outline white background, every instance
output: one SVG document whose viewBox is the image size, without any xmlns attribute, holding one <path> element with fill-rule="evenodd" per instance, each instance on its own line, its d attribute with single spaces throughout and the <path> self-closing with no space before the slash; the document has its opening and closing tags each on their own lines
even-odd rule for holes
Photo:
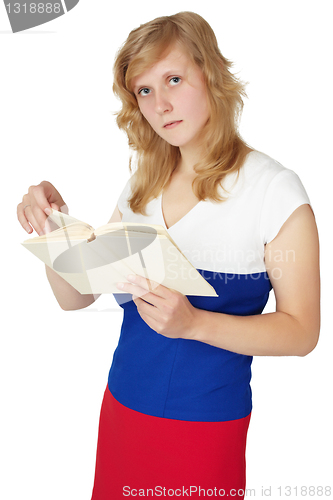
<svg viewBox="0 0 333 500">
<path fill-rule="evenodd" d="M 4 5 L 0 3 L 0 47 L 1 59 L 0 104 L 2 245 L 0 378 L 1 382 L 0 440 L 1 468 L 0 497 L 6 500 L 89 500 L 93 483 L 99 412 L 114 349 L 117 343 L 122 314 L 111 296 L 103 296 L 87 310 L 66 313 L 60 309 L 45 278 L 44 266 L 19 244 L 28 236 L 16 220 L 16 207 L 29 186 L 47 179 L 56 186 L 69 206 L 72 215 L 97 227 L 107 222 L 113 211 L 118 196 L 129 175 L 128 162 L 129 154 L 125 135 L 116 128 L 113 112 L 120 108 L 112 93 L 112 67 L 115 54 L 131 29 L 155 17 L 189 9 L 200 14 L 214 27 L 223 55 L 235 62 L 234 70 L 249 84 L 240 132 L 249 144 L 297 172 L 308 192 L 316 215 L 321 243 L 322 289 L 322 337 L 315 351 L 303 358 L 256 357 L 253 364 L 253 412 L 248 437 L 247 460 L 247 487 L 255 489 L 257 498 L 262 496 L 262 487 L 271 489 L 271 497 L 279 498 L 278 487 L 282 486 L 282 497 L 288 495 L 287 485 L 293 488 L 291 498 L 301 497 L 300 486 L 332 486 L 331 432 L 332 368 L 332 321 L 329 286 L 331 281 L 332 157 L 332 136 L 331 1 L 242 0 L 219 2 L 215 0 L 119 2 L 81 0 L 73 10 L 52 22 L 21 33 L 12 34 Z M 274 302 L 271 298 L 267 311 L 273 310 Z"/>
</svg>

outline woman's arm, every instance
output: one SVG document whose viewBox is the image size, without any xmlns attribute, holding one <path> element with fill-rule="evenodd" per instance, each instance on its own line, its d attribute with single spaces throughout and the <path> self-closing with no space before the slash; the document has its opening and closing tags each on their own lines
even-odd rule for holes
<svg viewBox="0 0 333 500">
<path fill-rule="evenodd" d="M 40 235 L 48 231 L 47 216 L 45 209 L 53 208 L 59 211 L 61 208 L 66 207 L 66 213 L 68 208 L 60 194 L 52 184 L 46 181 L 42 181 L 39 185 L 30 187 L 27 194 L 23 196 L 22 202 L 17 206 L 17 213 L 18 219 L 24 229 L 29 233 L 34 229 Z M 76 310 L 85 308 L 92 304 L 100 295 L 84 294 L 80 293 L 53 270 L 49 267 L 45 265 L 47 278 L 58 303 L 63 310 Z M 109 222 L 117 222 L 121 221 L 121 214 L 116 206 L 116 208 Z"/>
<path fill-rule="evenodd" d="M 313 213 L 309 205 L 303 205 L 296 210 L 286 222 L 275 239 L 266 246 L 265 257 L 266 268 L 275 293 L 276 301 L 276 312 L 272 313 L 245 317 L 224 315 L 198 310 L 196 324 L 191 334 L 191 338 L 242 354 L 255 355 L 294 355 L 303 356 L 312 351 L 317 344 L 320 326 L 320 289 L 319 266 L 319 249 L 317 229 Z"/>
<path fill-rule="evenodd" d="M 155 331 L 169 337 L 192 339 L 231 351 L 246 355 L 291 355 L 304 356 L 313 350 L 318 340 L 320 325 L 320 293 L 318 233 L 313 213 L 309 205 L 302 205 L 288 218 L 275 239 L 266 246 L 265 257 L 266 266 L 276 297 L 276 312 L 251 316 L 236 316 L 196 309 L 189 302 L 185 296 L 159 285 L 150 294 L 144 279 L 137 277 L 131 281 L 138 286 L 125 284 L 123 289 L 136 296 L 135 301 L 141 316 Z M 144 300 L 138 297 L 144 295 Z"/>
</svg>

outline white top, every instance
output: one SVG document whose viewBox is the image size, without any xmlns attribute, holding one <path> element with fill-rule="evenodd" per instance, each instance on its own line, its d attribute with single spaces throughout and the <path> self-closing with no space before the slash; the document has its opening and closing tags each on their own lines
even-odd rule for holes
<svg viewBox="0 0 333 500">
<path fill-rule="evenodd" d="M 261 152 L 252 151 L 247 157 L 238 174 L 229 174 L 224 183 L 227 198 L 224 202 L 201 201 L 181 219 L 167 230 L 172 238 L 191 263 L 198 269 L 221 273 L 244 274 L 262 273 L 266 270 L 264 260 L 265 244 L 273 240 L 289 216 L 302 204 L 310 204 L 308 196 L 297 174 Z M 146 216 L 131 211 L 127 202 L 131 189 L 131 178 L 127 183 L 118 201 L 118 206 L 125 222 L 133 222 L 165 225 L 162 209 L 162 194 L 150 202 L 146 208 Z"/>
</svg>

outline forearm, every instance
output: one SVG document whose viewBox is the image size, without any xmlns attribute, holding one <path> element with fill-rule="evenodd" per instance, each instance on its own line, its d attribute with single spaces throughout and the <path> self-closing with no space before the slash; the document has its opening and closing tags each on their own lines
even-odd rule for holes
<svg viewBox="0 0 333 500">
<path fill-rule="evenodd" d="M 52 269 L 46 265 L 46 274 L 49 282 L 51 286 L 53 292 L 61 308 L 65 310 L 75 310 L 84 308 L 90 305 L 95 301 L 98 296 L 91 294 L 83 295 L 80 293 L 68 283 Z"/>
<path fill-rule="evenodd" d="M 284 312 L 277 312 L 259 315 L 247 316 L 236 316 L 196 309 L 194 326 L 190 335 L 192 339 L 234 352 L 246 355 L 269 356 L 303 356 L 307 354 L 315 347 L 317 340 L 316 331 L 311 331 L 300 324 L 296 318 Z"/>
</svg>

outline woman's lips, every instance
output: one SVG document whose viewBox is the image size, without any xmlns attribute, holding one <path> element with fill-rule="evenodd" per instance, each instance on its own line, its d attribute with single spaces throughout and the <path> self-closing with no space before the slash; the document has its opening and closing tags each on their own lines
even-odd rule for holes
<svg viewBox="0 0 333 500">
<path fill-rule="evenodd" d="M 175 127 L 183 121 L 181 120 L 177 120 L 179 121 L 174 121 L 166 123 L 163 127 L 163 128 L 170 129 Z"/>
</svg>

